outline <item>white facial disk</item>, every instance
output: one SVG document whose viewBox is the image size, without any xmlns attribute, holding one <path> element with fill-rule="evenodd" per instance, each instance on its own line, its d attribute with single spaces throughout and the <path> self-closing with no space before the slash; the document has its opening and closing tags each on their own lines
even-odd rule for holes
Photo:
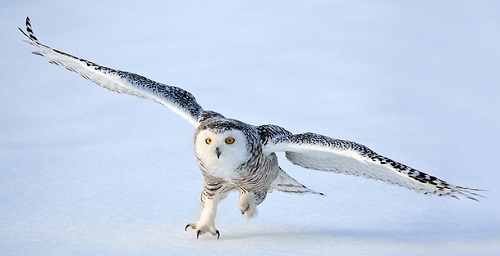
<svg viewBox="0 0 500 256">
<path fill-rule="evenodd" d="M 196 138 L 195 145 L 195 153 L 205 167 L 207 172 L 216 177 L 228 180 L 234 178 L 238 178 L 234 170 L 249 160 L 251 155 L 249 153 L 247 149 L 247 140 L 244 134 L 238 130 L 228 130 L 218 134 L 208 130 L 201 130 Z"/>
</svg>

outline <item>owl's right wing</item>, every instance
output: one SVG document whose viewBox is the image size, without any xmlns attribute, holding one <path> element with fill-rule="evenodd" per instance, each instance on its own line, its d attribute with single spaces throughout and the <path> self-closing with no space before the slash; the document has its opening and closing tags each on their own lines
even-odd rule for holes
<svg viewBox="0 0 500 256">
<path fill-rule="evenodd" d="M 349 141 L 335 139 L 325 136 L 313 133 L 293 134 L 278 126 L 270 125 L 265 125 L 258 128 L 263 146 L 263 153 L 268 154 L 276 152 L 284 152 L 287 159 L 294 164 L 309 169 L 333 172 L 363 177 L 378 180 L 391 184 L 402 186 L 417 192 L 427 194 L 434 194 L 440 196 L 449 196 L 457 198 L 462 196 L 474 200 L 482 196 L 476 193 L 481 190 L 452 185 L 442 180 L 381 155 L 375 152 L 363 145 Z"/>
<path fill-rule="evenodd" d="M 203 111 L 203 109 L 197 102 L 194 96 L 190 93 L 178 87 L 167 85 L 153 81 L 145 77 L 136 74 L 105 67 L 52 48 L 39 42 L 32 29 L 28 16 L 26 19 L 26 32 L 19 28 L 19 29 L 28 39 L 26 42 L 38 48 L 33 54 L 50 58 L 49 63 L 62 66 L 68 70 L 74 72 L 106 89 L 116 92 L 153 100 L 167 107 L 187 120 L 196 127 Z"/>
</svg>

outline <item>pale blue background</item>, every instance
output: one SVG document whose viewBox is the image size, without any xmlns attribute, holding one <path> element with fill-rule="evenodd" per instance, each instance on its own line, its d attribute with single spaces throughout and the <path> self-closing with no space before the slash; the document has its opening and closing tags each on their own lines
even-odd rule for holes
<svg viewBox="0 0 500 256">
<path fill-rule="evenodd" d="M 94 1 L 13 1 L 2 4 L 0 11 L 1 65 L 0 88 L 0 255 L 218 255 L 225 253 L 244 255 L 268 254 L 275 255 L 500 255 L 499 151 L 500 111 L 500 5 L 498 1 L 128 1 L 117 2 Z M 59 67 L 47 64 L 46 60 L 28 53 L 34 49 L 23 42 L 17 27 L 23 27 L 26 15 L 31 17 L 35 32 L 43 43 L 106 66 L 138 73 L 158 81 L 183 87 L 193 93 L 203 107 L 254 124 L 280 124 L 295 133 L 310 131 L 362 143 L 380 153 L 456 184 L 487 189 L 487 199 L 477 202 L 420 195 L 402 188 L 360 178 L 301 169 L 280 159 L 284 169 L 310 188 L 327 193 L 327 197 L 291 195 L 275 192 L 259 207 L 259 217 L 249 222 L 242 218 L 236 207 L 237 195 L 232 193 L 220 206 L 217 225 L 222 235 L 218 242 L 208 235 L 196 240 L 194 232 L 183 232 L 185 224 L 198 219 L 200 210 L 198 202 L 202 179 L 192 153 L 192 126 L 159 104 L 109 92 Z"/>
</svg>

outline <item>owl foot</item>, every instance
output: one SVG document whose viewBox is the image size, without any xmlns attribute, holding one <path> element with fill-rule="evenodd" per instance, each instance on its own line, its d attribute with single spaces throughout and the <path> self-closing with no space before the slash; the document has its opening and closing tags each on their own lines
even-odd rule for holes
<svg viewBox="0 0 500 256">
<path fill-rule="evenodd" d="M 238 207 L 241 213 L 248 219 L 250 219 L 256 216 L 258 211 L 256 206 L 255 199 L 253 193 L 245 193 L 240 195 L 239 204 L 238 202 Z"/>
<path fill-rule="evenodd" d="M 192 230 L 196 230 L 196 234 L 197 239 L 199 238 L 200 234 L 203 234 L 208 232 L 212 234 L 213 236 L 217 235 L 217 239 L 221 238 L 220 237 L 220 232 L 213 226 L 206 226 L 200 225 L 200 226 L 194 223 L 190 223 L 185 226 L 185 232 L 189 226 Z"/>
</svg>

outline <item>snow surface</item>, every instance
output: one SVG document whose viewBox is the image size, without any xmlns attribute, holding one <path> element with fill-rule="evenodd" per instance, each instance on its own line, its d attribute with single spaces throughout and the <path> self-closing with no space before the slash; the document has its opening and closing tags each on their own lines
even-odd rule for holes
<svg viewBox="0 0 500 256">
<path fill-rule="evenodd" d="M 1 56 L 0 105 L 0 255 L 218 255 L 222 254 L 255 255 L 500 255 L 499 151 L 500 111 L 500 2 L 496 1 L 167 1 L 48 1 L 4 1 L 0 10 Z M 296 133 L 310 131 L 362 143 L 382 154 L 458 185 L 487 189 L 481 202 L 420 195 L 402 188 L 356 177 L 305 170 L 290 164 L 280 155 L 283 168 L 296 179 L 327 196 L 299 196 L 273 192 L 259 208 L 259 216 L 253 221 L 246 221 L 237 210 L 237 194 L 232 194 L 221 203 L 216 224 L 221 233 L 220 241 L 206 235 L 196 240 L 194 232 L 182 230 L 186 224 L 197 219 L 201 210 L 198 201 L 203 181 L 193 158 L 191 125 L 159 104 L 109 92 L 59 67 L 47 64 L 47 60 L 28 54 L 34 49 L 23 42 L 17 27 L 23 27 L 26 15 L 31 17 L 34 29 L 41 41 L 51 46 L 104 65 L 141 74 L 158 81 L 183 87 L 194 94 L 202 106 L 253 124 L 279 124 Z"/>
</svg>

